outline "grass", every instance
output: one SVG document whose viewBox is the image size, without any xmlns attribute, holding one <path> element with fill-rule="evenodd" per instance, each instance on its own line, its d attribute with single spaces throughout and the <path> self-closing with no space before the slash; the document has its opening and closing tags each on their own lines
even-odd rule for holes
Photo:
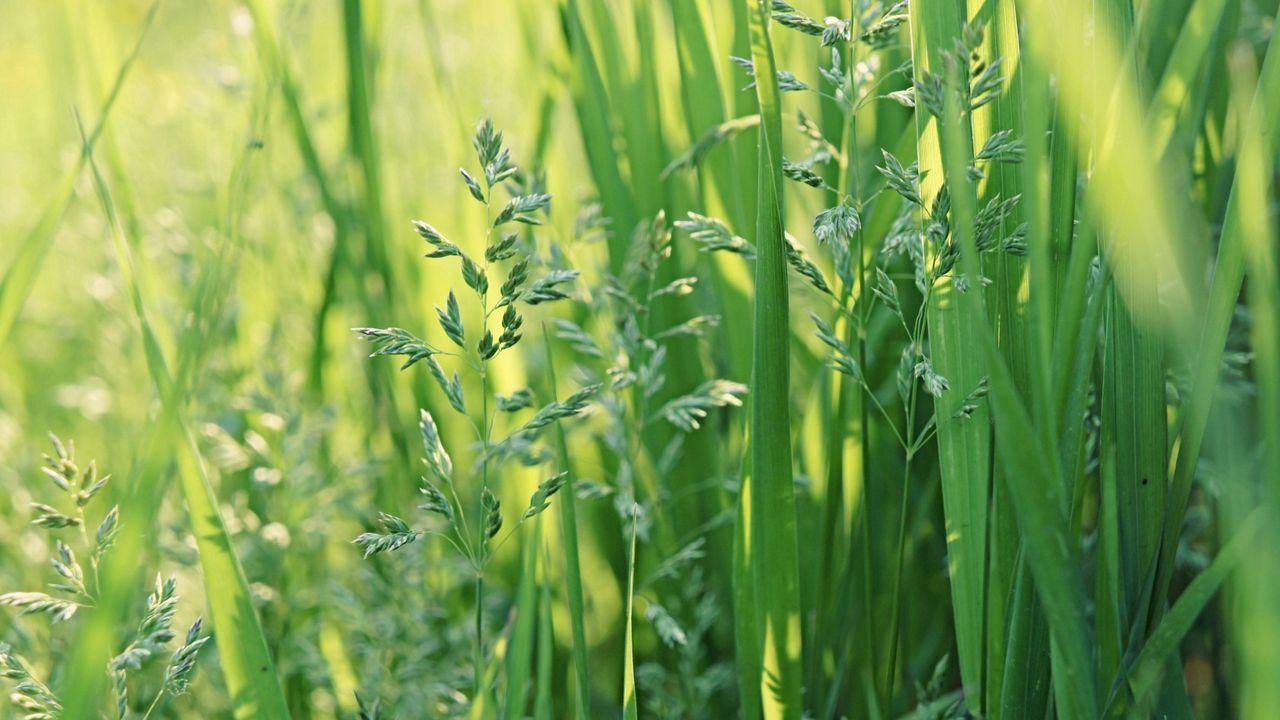
<svg viewBox="0 0 1280 720">
<path fill-rule="evenodd" d="M 756 256 L 751 414 L 749 427 L 751 467 L 751 527 L 751 544 L 749 581 L 755 594 L 756 632 L 763 659 L 758 685 L 762 696 L 762 713 L 765 718 L 799 718 L 801 713 L 801 653 L 797 522 L 791 452 L 789 353 L 775 339 L 789 337 L 786 249 L 783 233 L 783 174 L 781 109 L 770 28 L 769 7 L 761 0 L 754 1 L 751 13 L 752 51 L 760 113 L 756 238 Z"/>
<path fill-rule="evenodd" d="M 213 3 L 194 9 L 60 0 L 51 13 L 16 12 L 0 33 L 0 57 L 25 71 L 0 79 L 16 110 L 0 120 L 0 228 L 16 241 L 0 247 L 0 680 L 12 694 L 0 717 L 166 717 L 773 718 L 1276 717 L 1280 580 L 1274 568 L 1280 435 L 1280 286 L 1276 285 L 1280 76 L 1275 0 L 915 0 L 671 0 L 565 0 L 481 13 L 464 3 Z M 57 441 L 40 470 L 47 431 L 79 442 Z"/>
</svg>

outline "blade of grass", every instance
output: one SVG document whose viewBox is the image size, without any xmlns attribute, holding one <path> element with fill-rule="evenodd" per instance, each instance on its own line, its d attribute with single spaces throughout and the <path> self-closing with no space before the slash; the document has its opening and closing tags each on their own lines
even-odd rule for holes
<svg viewBox="0 0 1280 720">
<path fill-rule="evenodd" d="M 727 120 L 722 90 L 716 72 L 717 60 L 704 3 L 700 0 L 669 0 L 676 39 L 686 123 L 690 136 L 696 138 L 709 129 L 720 125 Z M 729 346 L 729 379 L 745 381 L 750 374 L 750 316 L 730 310 L 750 301 L 749 276 L 743 264 L 738 258 L 722 253 L 707 254 L 705 262 L 711 267 L 721 304 L 724 328 L 721 334 Z M 735 185 L 739 172 L 738 159 L 730 147 L 714 150 L 699 164 L 697 190 L 703 197 L 696 207 L 709 208 L 709 215 L 726 217 L 731 228 L 749 227 L 747 211 Z"/>
<path fill-rule="evenodd" d="M 222 318 L 230 273 L 240 249 L 239 219 L 249 186 L 247 169 L 255 144 L 245 143 L 232 169 L 225 204 L 225 222 L 220 229 L 227 239 L 212 256 L 197 263 L 202 268 L 190 293 L 191 303 L 185 315 L 195 320 L 183 325 L 176 346 L 176 372 L 160 402 L 159 416 L 145 428 L 138 443 L 122 513 L 120 536 L 103 570 L 105 592 L 88 622 L 76 638 L 77 649 L 63 685 L 68 702 L 63 714 L 70 719 L 95 715 L 104 678 L 102 668 L 110 654 L 120 649 L 115 646 L 120 619 L 124 617 L 142 566 L 136 559 L 147 555 L 146 533 L 154 528 L 180 439 L 177 433 L 185 428 L 179 414 L 193 377 L 197 376 Z M 265 92 L 255 93 L 249 137 L 259 137 L 265 118 Z M 131 263 L 121 263 L 122 273 L 138 280 Z M 154 334 L 142 336 L 147 348 L 160 345 Z M 137 240 L 128 235 L 128 226 L 118 222 L 108 228 L 123 228 L 125 238 Z M 113 204 L 107 206 L 116 215 Z"/>
<path fill-rule="evenodd" d="M 552 720 L 554 713 L 554 681 L 555 640 L 552 610 L 553 604 L 552 585 L 550 575 L 550 552 L 547 545 L 543 544 L 539 557 L 540 578 L 539 589 L 539 613 L 537 633 L 538 640 L 537 655 L 537 684 L 534 716 L 535 720 Z"/>
<path fill-rule="evenodd" d="M 749 429 L 752 481 L 752 546 L 751 561 L 759 616 L 763 621 L 761 641 L 762 662 L 760 683 L 763 715 L 767 720 L 801 718 L 802 644 L 800 633 L 799 561 L 795 491 L 792 476 L 791 453 L 788 291 L 783 225 L 782 131 L 778 88 L 770 29 L 770 10 L 765 0 L 746 0 L 750 9 L 752 56 L 756 71 L 756 92 L 760 114 L 757 221 L 755 242 L 757 249 L 753 347 L 753 375 Z"/>
<path fill-rule="evenodd" d="M 347 116 L 350 153 L 359 170 L 359 188 L 352 209 L 360 220 L 365 246 L 363 254 L 343 253 L 344 263 L 333 270 L 351 272 L 355 287 L 359 288 L 372 317 L 391 317 L 396 293 L 395 276 L 388 255 L 389 239 L 385 225 L 385 199 L 382 187 L 382 159 L 375 130 L 371 90 L 372 74 L 368 65 L 369 45 L 365 30 L 364 5 L 360 0 L 343 0 L 343 21 L 344 53 L 347 86 Z M 412 448 L 413 431 L 403 419 L 404 414 L 396 412 L 394 370 L 387 364 L 368 365 L 368 377 L 375 408 L 390 433 L 398 455 L 407 467 L 414 463 Z M 408 490 L 393 484 L 390 476 L 379 476 L 377 502 L 388 507 L 395 506 Z"/>
<path fill-rule="evenodd" d="M 334 225 L 334 244 L 324 281 L 322 298 L 313 322 L 314 342 L 309 369 L 309 385 L 318 396 L 324 388 L 323 372 L 327 354 L 327 336 L 328 316 L 337 300 L 339 272 L 350 240 L 349 213 L 337 196 L 320 158 L 319 153 L 302 108 L 300 93 L 291 63 L 276 40 L 277 34 L 270 16 L 263 11 L 259 0 L 248 0 L 246 6 L 253 20 L 255 40 L 264 63 L 270 66 L 278 81 L 288 125 L 307 173 L 319 193 L 322 207 Z"/>
<path fill-rule="evenodd" d="M 953 280 L 944 278 L 928 291 L 927 310 L 932 361 L 938 373 L 950 381 L 952 389 L 936 399 L 937 443 L 955 623 L 966 702 L 973 712 L 981 713 L 981 656 L 986 572 L 988 504 L 990 485 L 990 424 L 985 404 L 966 418 L 957 413 L 969 393 L 980 384 L 987 372 L 984 359 L 970 344 L 977 323 L 986 325 L 985 315 L 968 314 L 961 305 Z M 951 46 L 961 30 L 964 3 L 951 0 L 912 3 L 910 7 L 911 41 L 916 83 L 922 83 L 924 72 L 936 72 L 941 65 L 941 51 Z M 921 108 L 917 108 L 916 123 L 918 149 L 917 160 L 922 175 L 920 193 L 927 208 L 942 188 L 943 167 L 938 123 Z"/>
<path fill-rule="evenodd" d="M 1043 610 L 1037 600 L 1030 567 L 1025 552 L 1020 552 L 1013 561 L 1013 580 L 1011 584 L 1011 596 L 1007 604 L 1009 611 L 1007 636 L 1009 645 L 1003 652 L 1006 658 L 1001 686 L 992 690 L 996 694 L 989 696 L 989 714 L 1007 718 L 1040 717 L 1045 713 L 1051 691 L 1049 668 L 1050 644 Z M 989 645 L 989 653 L 1001 654 L 1001 647 Z"/>
<path fill-rule="evenodd" d="M 532 668 L 534 647 L 534 634 L 538 616 L 537 559 L 541 549 L 541 521 L 535 521 L 525 534 L 521 549 L 521 571 L 514 608 L 515 618 L 510 649 L 506 659 L 506 691 L 503 716 L 508 720 L 521 720 L 526 717 L 525 708 Z"/>
<path fill-rule="evenodd" d="M 750 466 L 751 459 L 749 455 L 745 460 L 741 477 L 734 532 L 733 559 L 733 597 L 735 664 L 741 716 L 744 720 L 759 720 L 762 712 L 760 687 L 761 667 L 760 638 L 762 637 L 753 570 L 754 563 L 755 537 L 753 531 L 753 490 Z M 750 435 L 747 440 L 750 447 Z"/>
<path fill-rule="evenodd" d="M 1208 50 L 1219 20 L 1229 0 L 1196 0 L 1188 12 L 1179 32 L 1154 94 L 1149 112 L 1153 145 L 1162 154 L 1174 136 L 1180 110 L 1187 101 L 1196 85 L 1195 78 L 1203 66 L 1205 54 Z M 1155 11 L 1147 5 L 1146 17 L 1162 19 L 1167 25 L 1169 13 Z"/>
<path fill-rule="evenodd" d="M 1134 318 L 1160 329 L 1179 341 L 1185 340 L 1185 329 L 1173 319 L 1189 317 L 1194 306 L 1189 286 L 1178 261 L 1184 233 L 1165 209 L 1171 206 L 1139 108 L 1136 89 L 1122 68 L 1123 60 L 1109 26 L 1100 23 L 1092 45 L 1086 32 L 1055 32 L 1058 27 L 1086 27 L 1086 2 L 1049 3 L 1044 0 L 1020 0 L 1023 15 L 1046 19 L 1026 26 L 1031 40 L 1027 47 L 1054 73 L 1066 127 L 1077 140 L 1097 137 L 1102 144 L 1094 150 L 1096 160 L 1087 201 L 1101 222 L 1112 231 L 1102 239 L 1118 273 L 1161 277 L 1161 297 L 1136 293 L 1125 299 Z M 1097 107 L 1094 74 L 1111 89 L 1104 107 Z M 1147 260 L 1141 269 L 1123 261 L 1128 256 Z M 1097 72 L 1091 74 L 1081 58 L 1090 58 Z M 1141 288 L 1140 280 L 1120 285 L 1124 288 Z M 1095 134 L 1091 122 L 1101 123 Z"/>
<path fill-rule="evenodd" d="M 1019 91 L 1026 156 L 1020 170 L 1021 187 L 1002 190 L 1003 198 L 1021 194 L 1022 202 L 1016 207 L 1026 212 L 1028 253 L 1025 268 L 1028 277 L 1023 348 L 1029 365 L 1027 382 L 1037 424 L 1049 448 L 1056 442 L 1055 427 L 1080 423 L 1060 422 L 1053 394 L 1053 340 L 1058 296 L 1054 289 L 1060 255 L 1065 255 L 1075 219 L 1075 148 L 1057 132 L 1051 132 L 1056 108 L 1046 68 L 1034 55 L 1021 53 L 1014 3 L 1000 5 L 996 21 L 1001 46 L 1020 48 L 1011 86 Z M 1018 549 L 1017 525 L 1006 480 L 993 479 L 992 537 L 988 560 L 987 667 L 985 709 L 991 719 L 1044 716 L 1050 694 L 1050 659 L 1048 633 L 1044 612 L 1038 603 L 1026 555 Z M 1006 282 L 1004 304 L 1022 298 L 1023 286 Z M 1012 170 L 1001 164 L 996 177 L 1003 180 Z M 1019 263 L 1006 257 L 1004 270 L 1017 269 Z M 1003 93 L 993 104 L 1004 102 Z M 1066 236 L 1055 239 L 1055 231 Z"/>
<path fill-rule="evenodd" d="M 486 690 L 476 692 L 468 715 L 471 720 L 493 720 L 497 718 L 498 712 L 492 690 L 497 681 L 500 670 L 503 666 L 511 639 L 508 627 L 504 632 L 498 633 L 493 643 L 491 656 L 485 664 L 480 674 L 480 686 Z"/>
<path fill-rule="evenodd" d="M 564 546 L 566 591 L 573 642 L 572 652 L 575 677 L 575 717 L 580 719 L 588 717 L 590 708 L 589 699 L 590 691 L 582 581 L 580 562 L 575 483 L 576 479 L 564 429 L 562 423 L 556 423 L 556 444 L 561 470 L 566 473 L 559 511 L 562 539 Z M 544 347 L 547 355 L 549 384 L 553 397 L 560 397 L 557 388 L 554 357 L 545 325 L 543 329 Z"/>
<path fill-rule="evenodd" d="M 819 555 L 817 571 L 809 574 L 809 589 L 814 598 L 813 622 L 805 634 L 812 639 L 808 647 L 807 690 L 816 702 L 825 697 L 834 698 L 847 670 L 849 654 L 840 628 L 849 613 L 848 569 L 857 517 L 854 492 L 866 493 L 867 419 L 861 385 L 840 372 L 822 374 L 822 403 L 825 483 L 817 551 Z M 838 189 L 837 198 L 860 197 L 858 169 L 858 120 L 856 111 L 833 102 L 823 102 L 823 116 L 839 129 L 838 162 L 830 170 Z M 859 366 L 866 367 L 866 335 L 863 323 L 844 311 L 854 298 L 853 310 L 857 312 L 865 283 L 867 229 L 855 230 L 853 288 L 844 288 L 839 297 L 840 308 L 829 321 L 839 332 L 845 347 L 856 347 Z M 850 74 L 859 61 L 857 17 L 848 42 L 840 48 L 846 59 L 843 71 Z M 874 636 L 870 632 L 870 582 L 863 583 L 868 636 L 866 647 L 875 648 Z M 824 703 L 828 716 L 835 712 L 832 699 Z M 840 578 L 838 585 L 830 585 L 831 578 Z M 844 10 L 828 5 L 837 14 Z"/>
<path fill-rule="evenodd" d="M 1277 225 L 1267 206 L 1274 196 L 1273 177 L 1276 150 L 1274 128 L 1255 121 L 1251 113 L 1240 113 L 1241 129 L 1236 186 L 1249 273 L 1248 303 L 1252 315 L 1251 335 L 1257 387 L 1258 441 L 1262 445 L 1261 468 L 1280 468 L 1280 284 L 1277 280 Z M 1264 475 L 1257 490 L 1271 512 L 1254 547 L 1261 549 L 1238 575 L 1240 601 L 1237 636 L 1240 646 L 1241 684 L 1239 705 L 1241 717 L 1262 718 L 1280 714 L 1280 684 L 1273 682 L 1275 668 L 1280 667 L 1280 643 L 1274 642 L 1280 631 L 1280 572 L 1266 550 L 1280 543 L 1280 481 L 1273 473 L 1269 483 Z M 1234 104 L 1242 110 L 1248 97 L 1256 97 L 1254 85 L 1256 72 L 1252 49 L 1240 42 L 1229 53 L 1228 67 L 1232 80 Z M 1256 497 L 1246 490 L 1246 503 Z"/>
<path fill-rule="evenodd" d="M 1243 521 L 1230 542 L 1222 548 L 1207 568 L 1198 574 L 1160 621 L 1125 674 L 1134 698 L 1134 711 L 1142 715 L 1144 708 L 1149 714 L 1154 692 L 1167 669 L 1167 662 L 1176 652 L 1185 636 L 1226 578 L 1247 553 L 1255 550 L 1254 538 L 1268 519 L 1269 508 L 1259 508 Z"/>
<path fill-rule="evenodd" d="M 1149 260 L 1135 254 L 1108 252 L 1105 257 L 1115 277 L 1106 319 L 1102 398 L 1102 444 L 1115 450 L 1116 506 L 1121 514 L 1117 524 L 1121 575 L 1120 600 L 1123 607 L 1133 607 L 1142 593 L 1150 559 L 1160 539 L 1166 495 L 1167 426 L 1163 341 L 1155 329 L 1135 321 L 1127 298 L 1156 296 L 1159 279 L 1158 274 L 1138 272 Z M 1131 0 L 1109 0 L 1097 6 L 1097 22 L 1123 48 L 1133 42 L 1134 20 Z M 1098 107 L 1104 107 L 1114 78 L 1100 74 L 1097 79 Z M 1137 88 L 1136 68 L 1126 62 L 1121 69 Z M 1105 247 L 1114 248 L 1118 242 L 1104 229 Z M 1095 145 L 1101 147 L 1101 139 L 1095 139 Z M 1120 629 L 1127 636 L 1128 627 Z"/>
<path fill-rule="evenodd" d="M 1010 237 L 1025 220 L 1036 231 L 1028 232 L 1029 258 L 1001 252 L 986 269 L 995 275 L 989 293 L 995 304 L 992 317 L 998 341 L 1022 398 L 1030 398 L 1038 429 L 1050 447 L 1057 422 L 1049 397 L 1050 355 L 1048 344 L 1052 295 L 1042 283 L 1052 265 L 1046 229 L 1049 200 L 1045 180 L 1044 139 L 1048 130 L 1049 84 L 1040 65 L 1022 55 L 1014 0 L 968 1 L 970 24 L 987 23 L 980 55 L 987 64 L 1000 60 L 1006 80 L 998 97 L 973 113 L 974 143 L 985 142 L 992 133 L 1005 131 L 1028 147 L 1022 168 L 1010 163 L 989 164 L 981 201 L 1021 197 L 1001 222 L 1000 235 Z M 1009 718 L 1042 714 L 1048 695 L 1049 657 L 1043 651 L 1048 639 L 1043 614 L 1037 609 L 1032 578 L 1025 569 L 1025 556 L 1018 551 L 1017 530 L 1001 464 L 993 463 L 991 470 L 990 546 L 987 550 L 987 595 L 969 598 L 965 604 L 987 618 L 987 638 L 981 637 L 982 625 L 975 626 L 967 673 L 964 646 L 960 645 L 961 672 L 971 709 L 999 719 L 1006 708 L 994 707 L 1005 683 L 1005 666 L 1017 668 L 1013 682 L 1018 705 L 1007 709 Z M 985 651 L 991 676 L 983 686 L 981 658 Z M 959 613 L 957 617 L 957 639 L 961 637 Z M 973 552 L 985 550 L 974 543 Z M 1036 273 L 1027 283 L 1029 270 Z"/>
<path fill-rule="evenodd" d="M 609 116 L 608 97 L 600 68 L 585 29 L 579 0 L 565 0 L 561 6 L 569 52 L 573 66 L 570 75 L 571 88 L 584 147 L 594 182 L 599 192 L 606 216 L 612 219 L 615 229 L 609 236 L 610 271 L 620 275 L 626 257 L 631 228 L 638 222 L 639 215 L 633 198 L 623 178 L 614 150 L 615 144 Z"/>
<path fill-rule="evenodd" d="M 1108 446 L 1103 449 L 1104 454 L 1099 486 L 1100 504 L 1097 532 L 1098 556 L 1095 584 L 1095 618 L 1099 674 L 1101 678 L 1115 677 L 1120 667 L 1125 629 L 1130 627 L 1122 600 L 1121 566 L 1119 543 L 1119 514 L 1117 494 L 1115 450 Z M 1100 701 L 1105 703 L 1106 698 L 1101 696 Z"/>
<path fill-rule="evenodd" d="M 636 694 L 634 658 L 633 631 L 634 599 L 634 580 L 636 560 L 636 546 L 638 515 L 639 508 L 633 502 L 630 506 L 631 529 L 627 555 L 627 586 L 625 602 L 625 627 L 623 689 L 622 703 L 624 720 L 638 720 L 638 706 Z"/>
</svg>

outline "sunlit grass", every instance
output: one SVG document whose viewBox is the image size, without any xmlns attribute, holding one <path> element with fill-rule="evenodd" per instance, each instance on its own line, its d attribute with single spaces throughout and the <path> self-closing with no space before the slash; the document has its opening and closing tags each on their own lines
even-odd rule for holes
<svg viewBox="0 0 1280 720">
<path fill-rule="evenodd" d="M 926 718 L 1273 717 L 1280 713 L 1276 535 L 1280 421 L 1280 293 L 1276 282 L 1280 76 L 1275 0 L 803 0 L 567 0 L 482 6 L 453 0 L 175 3 L 59 1 L 3 13 L 0 158 L 0 410 L 0 681 L 13 696 L 0 717 Z M 103 485 L 65 444 L 40 471 L 49 430 L 114 472 Z"/>
</svg>

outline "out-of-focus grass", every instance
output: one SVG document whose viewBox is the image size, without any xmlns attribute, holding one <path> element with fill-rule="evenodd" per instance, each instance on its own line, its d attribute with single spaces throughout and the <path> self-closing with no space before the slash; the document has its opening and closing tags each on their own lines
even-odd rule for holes
<svg viewBox="0 0 1280 720">
<path fill-rule="evenodd" d="M 370 260 L 357 245 L 343 257 L 351 266 L 328 318 L 325 403 L 303 401 L 316 310 L 322 296 L 336 229 L 294 140 L 276 66 L 262 55 L 248 8 L 231 2 L 188 7 L 162 3 L 97 148 L 106 175 L 127 174 L 128 200 L 116 193 L 123 222 L 137 224 L 132 242 L 159 342 L 169 352 L 193 319 L 188 314 L 211 264 L 234 240 L 241 245 L 219 291 L 219 316 L 198 318 L 203 362 L 184 397 L 237 553 L 241 555 L 276 657 L 294 715 L 325 717 L 355 706 L 351 690 L 377 682 L 378 649 L 353 650 L 351 624 L 336 622 L 373 597 L 327 597 L 326 583 L 344 584 L 361 569 L 346 544 L 359 523 L 349 499 L 367 502 L 366 480 L 376 477 L 408 494 L 414 469 L 399 461 L 372 467 L 391 448 L 385 426 L 375 420 L 364 378 L 366 364 L 346 328 L 366 321 L 362 265 Z M 81 174 L 41 269 L 21 278 L 32 285 L 0 356 L 0 531 L 5 539 L 0 565 L 6 591 L 40 578 L 27 577 L 27 488 L 46 430 L 58 430 L 123 472 L 135 457 L 144 458 L 156 401 L 130 302 L 89 177 Z M 470 235 L 484 219 L 462 209 L 450 165 L 461 165 L 469 149 L 459 141 L 458 119 L 491 115 L 521 139 L 536 137 L 538 118 L 527 111 L 526 87 L 548 83 L 548 72 L 530 54 L 557 52 L 554 14 L 521 12 L 482 18 L 462 3 L 364 7 L 375 143 L 383 184 L 385 234 L 376 238 L 404 281 L 393 301 L 398 323 L 426 317 L 433 286 L 406 218 L 430 214 Z M 13 70 L 0 77 L 8 111 L 0 119 L 0 195 L 0 267 L 9 268 L 80 153 L 73 108 L 91 123 L 116 70 L 136 40 L 151 4 L 71 1 L 30 6 L 5 2 L 0 55 Z M 293 73 L 301 114 L 333 192 L 349 213 L 358 197 L 357 169 L 349 158 L 341 9 L 300 3 L 262 3 Z M 178 568 L 182 586 L 200 588 L 201 577 L 178 495 L 170 494 L 155 529 L 135 528 L 152 539 L 143 555 Z M 228 707 L 218 671 L 210 671 L 187 704 L 213 717 Z M 554 115 L 553 152 L 571 169 L 579 152 L 569 116 Z M 569 200 L 585 188 L 581 178 L 562 171 L 551 174 L 552 191 Z M 228 203 L 235 167 L 247 151 L 241 202 Z M 521 367 L 503 362 L 507 390 L 523 384 Z M 360 238 L 365 224 L 354 214 L 343 219 Z M 424 37 L 436 45 L 433 61 L 422 62 Z M 469 91 L 450 96 L 442 78 Z M 6 613 L 0 634 L 17 632 Z M 403 396 L 388 415 L 412 406 Z"/>
</svg>

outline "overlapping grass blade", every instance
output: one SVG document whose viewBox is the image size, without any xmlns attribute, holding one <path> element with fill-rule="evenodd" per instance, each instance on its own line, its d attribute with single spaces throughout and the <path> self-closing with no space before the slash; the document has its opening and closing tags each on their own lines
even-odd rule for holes
<svg viewBox="0 0 1280 720">
<path fill-rule="evenodd" d="M 994 334 L 986 321 L 983 293 L 978 285 L 956 298 L 978 340 L 975 350 L 983 354 L 990 380 L 992 415 L 995 420 L 996 442 L 1029 564 L 1053 639 L 1053 670 L 1055 697 L 1060 715 L 1066 718 L 1096 718 L 1096 683 L 1088 640 L 1089 633 L 1077 550 L 1068 521 L 1068 499 L 1060 472 L 1017 392 L 1014 380 L 996 344 Z M 953 225 L 961 251 L 962 267 L 968 277 L 981 277 L 972 223 L 976 213 L 976 192 L 966 172 L 972 157 L 972 139 L 954 77 L 946 85 L 945 121 L 938 122 L 939 155 L 952 200 Z M 961 31 L 957 7 L 942 2 L 913 8 L 913 35 L 928 39 L 927 47 L 943 47 Z M 940 63 L 930 66 L 944 72 Z"/>
<path fill-rule="evenodd" d="M 948 550 L 948 563 L 962 675 L 966 688 L 966 703 L 975 712 L 981 712 L 981 666 L 986 588 L 986 568 L 990 479 L 990 424 L 985 404 L 966 418 L 958 412 L 968 393 L 982 382 L 987 373 L 985 358 L 974 347 L 975 324 L 987 325 L 986 316 L 966 311 L 951 278 L 943 278 L 929 291 L 927 303 L 931 359 L 938 373 L 949 380 L 954 389 L 936 400 L 938 451 Z M 911 41 L 916 82 L 923 83 L 923 72 L 939 72 L 942 51 L 951 46 L 960 33 L 965 3 L 952 0 L 911 4 Z M 928 208 L 944 183 L 939 124 L 922 108 L 916 108 L 917 158 L 922 176 L 920 193 Z M 991 592 L 1003 596 L 1009 589 L 997 586 Z M 972 143 L 972 135 L 966 130 L 963 142 Z"/>
<path fill-rule="evenodd" d="M 1267 206 L 1274 190 L 1273 178 L 1276 138 L 1258 113 L 1263 105 L 1255 100 L 1250 111 L 1239 114 L 1240 137 L 1234 193 L 1239 197 L 1240 224 L 1247 258 L 1249 310 L 1252 314 L 1251 339 L 1255 357 L 1257 392 L 1257 435 L 1263 449 L 1256 461 L 1262 469 L 1280 467 L 1280 285 L 1277 281 L 1277 225 Z M 1267 515 L 1255 544 L 1254 560 L 1237 574 L 1238 611 L 1235 634 L 1241 647 L 1239 704 L 1241 717 L 1260 718 L 1280 713 L 1280 685 L 1270 681 L 1276 667 L 1280 667 L 1280 645 L 1272 640 L 1280 634 L 1280 573 L 1266 552 L 1280 540 L 1280 479 L 1262 471 L 1243 483 L 1237 472 L 1234 492 L 1243 496 L 1244 512 L 1260 497 Z M 1249 49 L 1239 46 L 1232 49 L 1228 65 L 1232 80 L 1232 102 L 1241 110 L 1250 99 L 1277 92 L 1255 83 L 1254 59 Z M 1250 453 L 1236 453 L 1227 448 L 1235 466 L 1248 468 Z M 1273 38 L 1267 61 L 1273 75 L 1265 80 L 1274 83 L 1276 44 Z M 1237 417 L 1228 427 L 1228 432 L 1239 437 L 1246 421 Z"/>
<path fill-rule="evenodd" d="M 609 236 L 610 271 L 616 274 L 620 273 L 627 255 L 626 248 L 630 230 L 638 221 L 640 217 L 613 150 L 615 146 L 609 112 L 609 98 L 600 67 L 585 27 L 580 0 L 564 0 L 561 7 L 572 65 L 570 77 L 577 117 L 588 162 L 606 214 L 618 229 Z"/>
<path fill-rule="evenodd" d="M 1167 661 L 1174 657 L 1182 641 L 1195 621 L 1214 596 L 1227 576 L 1254 546 L 1253 541 L 1268 517 L 1269 507 L 1254 511 L 1240 526 L 1231 541 L 1222 548 L 1214 559 L 1181 594 L 1151 633 L 1145 644 L 1124 673 L 1138 714 L 1150 714 L 1155 699 L 1153 695 L 1161 678 L 1167 670 Z"/>
<path fill-rule="evenodd" d="M 1156 589 L 1162 598 L 1169 586 L 1172 578 L 1172 567 L 1183 516 L 1191 493 L 1193 477 L 1198 463 L 1213 400 L 1216 395 L 1227 336 L 1246 268 L 1245 223 L 1255 222 L 1245 219 L 1238 184 L 1233 184 L 1227 205 L 1207 307 L 1202 326 L 1195 361 L 1191 396 L 1179 419 L 1179 445 L 1169 492 L 1169 505 Z M 1263 128 L 1275 128 L 1280 121 L 1280 47 L 1273 39 L 1268 49 L 1260 75 L 1246 135 L 1255 139 L 1259 157 L 1274 157 L 1276 142 Z"/>
</svg>

